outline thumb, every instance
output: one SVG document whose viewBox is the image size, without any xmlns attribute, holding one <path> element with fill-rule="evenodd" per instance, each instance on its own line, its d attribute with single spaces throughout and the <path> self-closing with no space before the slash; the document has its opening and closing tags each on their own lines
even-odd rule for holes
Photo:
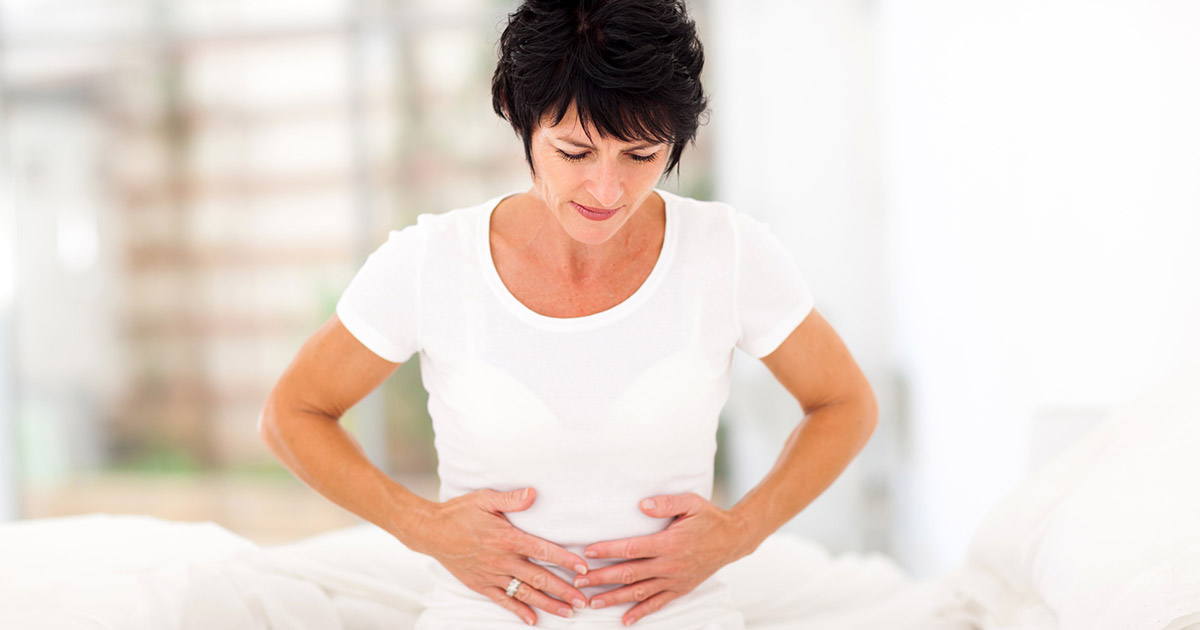
<svg viewBox="0 0 1200 630">
<path fill-rule="evenodd" d="M 682 494 L 680 495 L 660 495 L 647 498 L 640 502 L 639 506 L 647 515 L 658 518 L 663 518 L 690 513 L 693 506 L 691 494 Z"/>
<path fill-rule="evenodd" d="M 489 510 L 497 512 L 507 512 L 522 511 L 527 509 L 533 504 L 536 492 L 533 488 L 527 487 L 505 492 L 492 494 L 485 503 L 486 506 Z"/>
</svg>

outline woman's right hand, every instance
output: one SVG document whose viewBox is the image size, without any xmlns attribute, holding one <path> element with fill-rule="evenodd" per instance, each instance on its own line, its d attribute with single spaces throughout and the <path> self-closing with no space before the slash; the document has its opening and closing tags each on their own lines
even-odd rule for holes
<svg viewBox="0 0 1200 630">
<path fill-rule="evenodd" d="M 421 544 L 417 550 L 433 557 L 468 588 L 487 596 L 532 626 L 538 619 L 531 606 L 565 617 L 573 616 L 572 606 L 581 609 L 586 607 L 587 598 L 582 592 L 530 559 L 556 564 L 576 573 L 586 573 L 587 565 L 584 559 L 553 543 L 531 535 L 513 526 L 502 513 L 527 510 L 533 503 L 537 494 L 533 488 L 527 488 L 506 492 L 484 489 L 468 493 L 435 506 L 421 526 Z M 505 591 L 514 576 L 523 582 L 513 598 Z"/>
</svg>

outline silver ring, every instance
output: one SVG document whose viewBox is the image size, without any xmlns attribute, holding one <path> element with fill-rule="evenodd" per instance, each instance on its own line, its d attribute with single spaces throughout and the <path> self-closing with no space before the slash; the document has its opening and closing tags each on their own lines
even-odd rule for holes
<svg viewBox="0 0 1200 630">
<path fill-rule="evenodd" d="M 506 595 L 510 597 L 514 597 L 522 582 L 519 578 L 514 577 L 508 585 L 506 591 Z"/>
</svg>

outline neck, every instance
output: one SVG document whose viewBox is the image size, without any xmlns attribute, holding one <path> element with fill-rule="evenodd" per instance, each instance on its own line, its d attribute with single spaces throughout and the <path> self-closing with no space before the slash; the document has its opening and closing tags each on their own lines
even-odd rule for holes
<svg viewBox="0 0 1200 630">
<path fill-rule="evenodd" d="M 563 282 L 580 286 L 612 280 L 616 271 L 621 269 L 624 263 L 644 253 L 648 249 L 659 250 L 663 233 L 659 227 L 664 220 L 664 204 L 657 194 L 650 195 L 617 233 L 602 243 L 592 244 L 576 241 L 533 195 L 532 189 L 528 194 L 533 203 L 523 205 L 531 229 L 522 232 L 517 246 L 521 255 L 527 256 Z"/>
</svg>

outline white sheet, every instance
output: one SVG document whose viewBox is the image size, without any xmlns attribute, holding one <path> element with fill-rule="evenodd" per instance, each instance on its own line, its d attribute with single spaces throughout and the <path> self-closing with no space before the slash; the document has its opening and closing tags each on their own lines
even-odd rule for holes
<svg viewBox="0 0 1200 630">
<path fill-rule="evenodd" d="M 427 557 L 411 552 L 378 528 L 367 525 L 344 529 L 283 546 L 260 548 L 212 524 L 173 523 L 142 516 L 90 515 L 79 517 L 20 522 L 0 527 L 0 627 L 61 629 L 88 628 L 168 629 L 315 628 L 325 629 L 412 628 L 430 586 Z M 892 561 L 879 555 L 833 557 L 810 541 L 778 534 L 763 544 L 757 553 L 723 569 L 719 575 L 730 584 L 752 630 L 821 628 L 831 630 L 872 627 L 966 630 L 969 626 L 947 622 L 936 614 L 950 595 L 945 589 L 912 583 Z"/>
<path fill-rule="evenodd" d="M 1200 368 L 1179 375 L 1105 422 L 1026 481 L 998 504 L 977 530 L 965 563 L 944 577 L 923 583 L 910 579 L 890 559 L 877 555 L 832 557 L 812 541 L 781 534 L 770 537 L 754 554 L 719 571 L 753 630 L 1200 630 L 1200 510 L 1195 491 L 1200 465 Z M 412 628 L 430 588 L 429 558 L 410 551 L 373 525 L 357 526 L 277 547 L 261 548 L 211 523 L 175 523 L 142 516 L 90 515 L 0 524 L 0 628 L 45 629 L 193 629 L 308 628 L 327 630 Z"/>
</svg>

